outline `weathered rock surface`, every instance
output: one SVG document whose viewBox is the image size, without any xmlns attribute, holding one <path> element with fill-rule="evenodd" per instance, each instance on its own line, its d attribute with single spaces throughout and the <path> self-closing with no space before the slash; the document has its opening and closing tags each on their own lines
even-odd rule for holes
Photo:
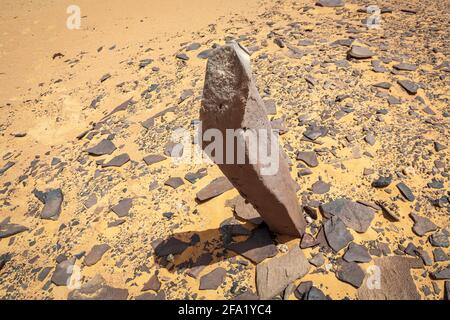
<svg viewBox="0 0 450 320">
<path fill-rule="evenodd" d="M 15 235 L 30 230 L 26 227 L 18 224 L 11 223 L 9 222 L 9 218 L 4 219 L 0 224 L 0 239 L 5 238 L 7 238 Z"/>
<path fill-rule="evenodd" d="M 94 265 L 100 261 L 105 253 L 111 248 L 108 244 L 99 244 L 101 245 L 96 245 L 92 247 L 91 251 L 87 254 L 85 258 L 84 263 L 86 266 L 90 266 Z"/>
<path fill-rule="evenodd" d="M 437 226 L 431 221 L 428 218 L 420 216 L 414 213 L 411 213 L 410 215 L 414 222 L 413 230 L 417 235 L 422 236 L 429 232 L 437 230 Z"/>
<path fill-rule="evenodd" d="M 353 201 L 347 199 L 341 198 L 322 205 L 320 207 L 322 214 L 327 218 L 331 218 L 332 216 L 336 216 L 340 218 L 344 223 L 348 227 L 360 233 L 366 232 L 370 225 L 374 217 L 374 210 L 369 207 Z"/>
<path fill-rule="evenodd" d="M 112 211 L 119 217 L 123 217 L 128 216 L 129 212 L 132 207 L 133 203 L 133 199 L 129 198 L 127 198 L 119 201 L 119 203 L 111 208 Z"/>
<path fill-rule="evenodd" d="M 200 278 L 200 285 L 199 289 L 202 290 L 215 290 L 223 283 L 227 273 L 225 269 L 220 267 L 215 269 L 209 273 L 205 275 Z"/>
<path fill-rule="evenodd" d="M 33 190 L 35 195 L 44 205 L 44 209 L 43 207 L 40 217 L 44 219 L 53 220 L 57 220 L 61 212 L 61 207 L 64 199 L 63 194 L 61 189 L 55 189 L 47 192 L 41 192 L 37 190 Z"/>
<path fill-rule="evenodd" d="M 230 182 L 226 177 L 220 177 L 215 179 L 211 182 L 211 183 L 198 192 L 196 196 L 199 201 L 206 201 L 218 196 L 234 188 L 233 187 L 233 186 Z"/>
<path fill-rule="evenodd" d="M 308 273 L 311 265 L 308 262 L 301 249 L 297 247 L 293 247 L 287 254 L 268 260 L 257 265 L 256 272 L 256 281 L 258 296 L 263 300 L 272 298 L 281 292 L 292 282 L 302 277 Z"/>
<path fill-rule="evenodd" d="M 113 153 L 116 149 L 116 147 L 113 142 L 107 139 L 104 139 L 94 147 L 87 149 L 87 152 L 91 155 L 95 156 L 99 156 L 108 154 L 109 155 Z"/>
<path fill-rule="evenodd" d="M 65 260 L 57 264 L 56 268 L 52 276 L 51 280 L 55 285 L 60 286 L 67 286 L 72 275 L 75 262 L 75 258 L 72 258 Z"/>
<path fill-rule="evenodd" d="M 358 298 L 364 300 L 419 300 L 420 296 L 418 292 L 410 271 L 411 268 L 422 268 L 423 265 L 420 259 L 397 256 L 391 256 L 393 257 L 374 258 L 374 265 L 380 269 L 374 269 L 375 270 L 373 274 L 367 274 L 363 284 L 358 291 Z"/>
<path fill-rule="evenodd" d="M 220 130 L 225 138 L 227 129 L 233 129 L 260 130 L 269 142 L 276 138 L 272 132 L 271 126 L 268 120 L 264 103 L 259 94 L 254 81 L 251 69 L 249 55 L 235 42 L 216 49 L 212 52 L 208 61 L 200 118 L 203 122 L 203 130 L 214 128 Z M 219 164 L 220 168 L 238 190 L 255 208 L 267 224 L 274 232 L 296 236 L 301 236 L 304 232 L 305 224 L 295 192 L 295 186 L 289 172 L 288 165 L 280 150 L 276 156 L 278 160 L 278 169 L 273 175 L 263 175 L 264 162 L 253 154 L 249 154 L 249 144 L 245 139 L 237 139 L 238 143 L 235 147 L 244 149 L 246 164 L 239 165 L 233 164 Z M 255 164 L 250 164 L 250 157 L 258 158 Z M 208 147 L 208 143 L 204 141 L 203 145 L 204 149 Z M 237 161 L 237 156 L 235 152 L 234 157 L 235 164 Z"/>
<path fill-rule="evenodd" d="M 129 294 L 127 289 L 114 288 L 106 284 L 105 280 L 101 275 L 97 274 L 89 281 L 81 286 L 81 288 L 70 292 L 68 296 L 68 300 L 126 300 Z"/>
<path fill-rule="evenodd" d="M 336 252 L 337 252 L 346 247 L 353 239 L 353 237 L 346 227 L 343 221 L 339 217 L 335 216 L 329 219 L 324 223 L 324 227 L 323 229 L 328 243 L 331 248 Z"/>
<path fill-rule="evenodd" d="M 276 255 L 278 251 L 276 246 L 271 238 L 270 234 L 266 228 L 257 228 L 248 239 L 242 242 L 234 243 L 230 244 L 227 248 L 245 257 L 258 264 L 267 258 L 272 257 Z"/>
</svg>

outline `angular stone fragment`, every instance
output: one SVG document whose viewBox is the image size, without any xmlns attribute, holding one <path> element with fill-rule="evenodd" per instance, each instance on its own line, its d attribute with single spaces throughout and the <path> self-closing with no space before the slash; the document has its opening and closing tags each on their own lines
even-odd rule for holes
<svg viewBox="0 0 450 320">
<path fill-rule="evenodd" d="M 431 221 L 427 218 L 426 217 L 422 217 L 414 213 L 411 213 L 410 215 L 414 222 L 415 222 L 413 228 L 413 232 L 420 236 L 422 236 L 429 232 L 433 231 L 437 229 L 437 226 Z"/>
<path fill-rule="evenodd" d="M 129 294 L 127 289 L 114 288 L 106 284 L 104 278 L 98 274 L 89 281 L 81 286 L 81 288 L 70 292 L 68 296 L 68 300 L 126 300 Z"/>
<path fill-rule="evenodd" d="M 356 202 L 343 198 L 321 205 L 320 209 L 323 215 L 327 218 L 334 216 L 339 217 L 344 223 L 348 227 L 360 233 L 366 232 L 370 225 L 374 217 L 374 210 L 371 208 Z"/>
<path fill-rule="evenodd" d="M 356 244 L 352 242 L 348 247 L 347 251 L 346 252 L 343 257 L 344 260 L 348 262 L 356 262 L 363 263 L 370 262 L 372 259 L 366 247 L 362 245 Z"/>
<path fill-rule="evenodd" d="M 407 93 L 411 95 L 415 95 L 417 92 L 419 88 L 419 86 L 415 83 L 409 80 L 399 80 L 398 83 Z"/>
<path fill-rule="evenodd" d="M 395 69 L 405 71 L 415 71 L 417 69 L 417 65 L 412 64 L 408 63 L 400 63 L 398 64 L 393 66 Z"/>
<path fill-rule="evenodd" d="M 61 189 L 55 189 L 47 192 L 41 192 L 37 190 L 33 191 L 34 195 L 43 203 L 44 203 L 44 207 L 40 215 L 42 219 L 57 220 L 61 212 L 61 208 L 64 197 Z"/>
<path fill-rule="evenodd" d="M 375 55 L 374 54 L 371 50 L 365 47 L 364 47 L 353 45 L 349 51 L 348 50 L 348 54 L 351 58 L 360 59 L 365 59 L 370 58 Z"/>
<path fill-rule="evenodd" d="M 9 161 L 1 168 L 0 169 L 0 176 L 2 175 L 8 170 L 15 165 L 15 162 Z"/>
<path fill-rule="evenodd" d="M 161 155 L 149 155 L 143 158 L 144 162 L 148 165 L 150 165 L 166 160 L 166 157 L 165 157 Z"/>
<path fill-rule="evenodd" d="M 241 219 L 258 225 L 262 223 L 263 221 L 261 217 L 252 204 L 247 202 L 243 197 L 239 195 L 236 199 L 234 207 L 234 211 L 237 217 Z"/>
<path fill-rule="evenodd" d="M 204 269 L 204 268 L 212 262 L 213 258 L 211 254 L 209 253 L 203 253 L 198 259 L 190 269 L 186 272 L 188 276 L 193 277 L 191 278 L 197 279 L 199 275 Z"/>
<path fill-rule="evenodd" d="M 167 240 L 155 240 L 152 244 L 152 246 L 157 256 L 162 257 L 168 256 L 170 254 L 175 255 L 180 254 L 186 250 L 190 245 L 190 244 L 173 237 L 172 237 Z"/>
<path fill-rule="evenodd" d="M 431 272 L 431 277 L 436 280 L 446 280 L 450 279 L 450 265 L 447 265 L 447 266 L 432 273 Z"/>
<path fill-rule="evenodd" d="M 200 278 L 200 285 L 199 289 L 202 290 L 216 290 L 224 281 L 226 275 L 226 271 L 224 268 L 218 267 L 220 268 L 217 268 L 211 272 L 205 275 Z"/>
<path fill-rule="evenodd" d="M 317 167 L 319 164 L 316 154 L 314 151 L 310 151 L 312 152 L 298 152 L 297 155 L 297 160 L 303 161 L 306 164 L 310 167 Z"/>
<path fill-rule="evenodd" d="M 411 202 L 413 202 L 415 199 L 415 197 L 411 190 L 405 183 L 401 182 L 397 184 L 397 187 L 401 193 L 405 198 L 407 200 Z"/>
<path fill-rule="evenodd" d="M 326 239 L 330 247 L 336 252 L 337 252 L 344 248 L 354 239 L 351 233 L 349 232 L 344 223 L 339 217 L 333 216 L 332 218 L 327 220 L 324 224 L 324 231 Z"/>
<path fill-rule="evenodd" d="M 198 200 L 202 202 L 211 199 L 220 195 L 234 188 L 233 187 L 233 186 L 230 182 L 226 177 L 221 177 L 214 179 L 211 183 L 198 192 L 196 196 Z"/>
<path fill-rule="evenodd" d="M 102 245 L 97 245 L 93 246 L 91 250 L 86 256 L 84 260 L 84 263 L 86 266 L 90 266 L 94 265 L 100 261 L 105 253 L 111 248 L 108 244 L 100 244 Z"/>
<path fill-rule="evenodd" d="M 345 1 L 343 0 L 318 0 L 316 3 L 317 6 L 326 7 L 342 7 L 345 5 Z"/>
<path fill-rule="evenodd" d="M 151 290 L 157 292 L 159 291 L 161 287 L 161 283 L 158 277 L 158 275 L 156 272 L 144 285 L 142 291 L 147 291 Z"/>
<path fill-rule="evenodd" d="M 21 225 L 15 224 L 9 222 L 9 218 L 4 219 L 0 224 L 0 239 L 10 237 L 15 235 L 26 231 L 30 229 Z"/>
<path fill-rule="evenodd" d="M 132 207 L 133 199 L 129 198 L 125 198 L 127 199 L 120 200 L 118 204 L 112 207 L 111 209 L 119 218 L 124 217 L 128 215 L 131 208 Z"/>
<path fill-rule="evenodd" d="M 357 288 L 361 287 L 365 276 L 364 272 L 358 264 L 353 262 L 340 261 L 340 263 L 338 263 L 338 267 L 336 273 L 336 277 L 340 280 L 344 282 L 348 283 Z"/>
<path fill-rule="evenodd" d="M 52 276 L 51 280 L 55 285 L 60 286 L 67 286 L 72 275 L 73 271 L 73 267 L 75 263 L 75 258 L 71 258 L 61 262 L 57 265 L 55 270 Z"/>
<path fill-rule="evenodd" d="M 207 170 L 204 168 L 198 170 L 196 170 L 198 171 L 193 173 L 191 172 L 187 173 L 184 178 L 190 182 L 190 183 L 194 184 L 199 180 L 206 176 L 207 176 Z"/>
<path fill-rule="evenodd" d="M 263 300 L 270 299 L 284 290 L 289 284 L 298 279 L 301 278 L 309 272 L 310 266 L 301 249 L 297 247 L 293 247 L 287 254 L 268 260 L 257 265 L 256 272 L 256 284 L 259 298 Z"/>
<path fill-rule="evenodd" d="M 102 166 L 103 168 L 108 167 L 120 167 L 130 161 L 130 158 L 128 154 L 124 153 L 115 157 L 108 162 L 107 163 L 103 163 Z"/>
<path fill-rule="evenodd" d="M 180 177 L 170 177 L 165 183 L 166 186 L 169 186 L 173 188 L 174 189 L 176 189 L 185 183 L 184 182 Z"/>
<path fill-rule="evenodd" d="M 105 139 L 95 146 L 86 150 L 91 155 L 95 156 L 99 156 L 108 154 L 109 155 L 113 153 L 116 149 L 116 147 L 112 141 Z"/>
<path fill-rule="evenodd" d="M 313 184 L 311 189 L 314 194 L 324 194 L 329 192 L 330 190 L 330 184 L 323 182 L 325 181 L 319 180 Z"/>
<path fill-rule="evenodd" d="M 276 137 L 267 118 L 265 106 L 258 92 L 253 78 L 248 53 L 238 44 L 233 42 L 213 51 L 210 56 L 207 68 L 200 118 L 203 123 L 202 130 L 217 129 L 226 137 L 226 129 L 244 129 L 248 133 L 258 133 L 259 142 L 264 137 L 269 146 L 277 143 L 273 143 Z M 245 150 L 245 164 L 237 164 L 237 157 L 238 153 L 234 152 L 234 164 L 219 164 L 220 168 L 232 183 L 246 199 L 254 206 L 271 230 L 278 233 L 296 236 L 302 235 L 306 224 L 303 217 L 300 213 L 299 203 L 296 197 L 295 184 L 290 175 L 287 160 L 282 156 L 281 147 L 271 158 L 277 159 L 264 164 L 261 158 L 250 152 L 248 139 L 237 139 L 237 144 L 233 143 L 236 150 Z M 207 149 L 209 143 L 203 140 L 203 148 Z M 224 160 L 228 154 L 225 150 Z"/>
<path fill-rule="evenodd" d="M 257 264 L 261 262 L 265 259 L 270 257 L 274 257 L 278 252 L 277 248 L 270 235 L 266 228 L 258 228 L 253 231 L 252 236 L 243 242 L 233 243 L 227 246 L 227 250 L 228 249 L 237 253 L 243 256 Z"/>
<path fill-rule="evenodd" d="M 392 257 L 374 258 L 374 267 L 371 268 L 372 272 L 368 272 L 362 286 L 358 289 L 358 297 L 362 300 L 420 300 L 420 296 L 418 292 L 410 272 L 410 268 L 422 268 L 423 265 L 420 259 L 397 256 L 390 256 Z"/>
</svg>

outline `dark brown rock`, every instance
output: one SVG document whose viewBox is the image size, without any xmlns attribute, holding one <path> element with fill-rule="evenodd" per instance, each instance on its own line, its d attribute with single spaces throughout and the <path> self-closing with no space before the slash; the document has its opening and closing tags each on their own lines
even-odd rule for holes
<svg viewBox="0 0 450 320">
<path fill-rule="evenodd" d="M 79 289 L 70 292 L 68 296 L 68 300 L 127 300 L 129 294 L 127 289 L 114 288 L 106 284 L 105 281 L 101 275 L 97 274 L 97 275 L 84 285 Z"/>
<path fill-rule="evenodd" d="M 343 221 L 337 216 L 333 216 L 332 218 L 325 221 L 324 226 L 324 231 L 326 239 L 330 247 L 336 252 L 337 252 L 344 248 L 353 240 L 353 236 L 351 234 L 347 229 Z"/>
<path fill-rule="evenodd" d="M 236 130 L 245 128 L 249 132 L 258 132 L 267 139 L 268 143 L 276 138 L 272 131 L 267 115 L 264 103 L 259 94 L 254 81 L 250 64 L 250 58 L 247 53 L 239 44 L 233 42 L 222 47 L 215 49 L 210 55 L 207 68 L 200 118 L 203 122 L 202 130 L 217 129 L 226 137 L 226 129 L 232 129 Z M 276 156 L 278 160 L 278 170 L 274 173 L 263 175 L 263 169 L 267 169 L 259 158 L 254 165 L 249 162 L 249 147 L 247 139 L 238 139 L 238 144 L 234 147 L 245 149 L 245 164 L 240 165 L 232 164 L 218 164 L 221 170 L 246 199 L 254 206 L 271 230 L 278 233 L 299 236 L 303 235 L 306 222 L 301 214 L 295 190 L 295 184 L 289 173 L 289 168 L 286 160 L 283 156 L 280 147 Z M 207 148 L 209 144 L 203 140 L 203 149 Z"/>
<path fill-rule="evenodd" d="M 319 206 L 322 213 L 327 219 L 333 216 L 339 217 L 344 223 L 348 227 L 360 233 L 366 232 L 370 225 L 374 217 L 374 210 L 371 208 L 356 202 L 347 199 L 341 198 Z"/>
<path fill-rule="evenodd" d="M 129 212 L 132 207 L 133 201 L 133 199 L 129 198 L 125 198 L 127 199 L 120 200 L 118 204 L 112 207 L 111 209 L 117 216 L 121 218 L 129 215 Z"/>
<path fill-rule="evenodd" d="M 431 221 L 428 218 L 420 216 L 414 213 L 411 213 L 410 215 L 414 222 L 413 231 L 416 235 L 422 236 L 429 232 L 437 230 L 437 226 Z"/>
<path fill-rule="evenodd" d="M 257 265 L 256 272 L 256 284 L 259 298 L 263 300 L 270 299 L 284 290 L 292 282 L 303 277 L 308 273 L 311 266 L 308 262 L 301 249 L 297 247 L 293 247 L 287 254 L 276 257 L 263 262 Z"/>
<path fill-rule="evenodd" d="M 338 266 L 336 273 L 336 277 L 343 282 L 348 283 L 357 288 L 361 287 L 365 274 L 361 267 L 357 263 L 351 262 L 341 261 Z"/>
<path fill-rule="evenodd" d="M 203 202 L 204 201 L 209 200 L 222 194 L 229 190 L 233 189 L 233 186 L 230 182 L 226 177 L 220 177 L 215 179 L 211 182 L 211 183 L 198 192 L 196 196 L 198 200 Z"/>
<path fill-rule="evenodd" d="M 56 268 L 52 276 L 51 281 L 57 286 L 67 286 L 72 275 L 75 262 L 75 258 L 71 258 L 66 260 L 65 260 L 57 264 Z"/>
<path fill-rule="evenodd" d="M 310 167 L 317 167 L 319 164 L 316 153 L 313 151 L 309 151 L 311 152 L 298 152 L 297 155 L 297 160 L 303 161 L 306 164 Z"/>
<path fill-rule="evenodd" d="M 422 268 L 423 265 L 420 259 L 397 256 L 390 256 L 392 257 L 374 258 L 374 264 L 373 273 L 368 272 L 362 286 L 358 289 L 358 297 L 362 300 L 420 300 L 420 296 L 416 287 L 410 271 L 411 268 Z"/>
<path fill-rule="evenodd" d="M 102 167 L 120 167 L 130 161 L 130 158 L 128 154 L 124 153 L 124 154 L 119 155 L 110 160 L 109 162 L 102 164 Z"/>
<path fill-rule="evenodd" d="M 91 251 L 87 254 L 84 260 L 84 264 L 87 266 L 92 266 L 99 262 L 102 258 L 105 253 L 111 248 L 108 244 L 99 244 L 101 245 L 96 245 L 92 247 Z"/>
<path fill-rule="evenodd" d="M 144 162 L 148 165 L 150 165 L 166 160 L 167 158 L 161 155 L 149 155 L 143 158 Z"/>
<path fill-rule="evenodd" d="M 216 290 L 224 281 L 227 273 L 225 269 L 220 267 L 215 269 L 209 273 L 205 275 L 200 278 L 200 285 L 199 289 L 202 290 Z"/>
<path fill-rule="evenodd" d="M 112 141 L 105 139 L 95 146 L 86 150 L 91 155 L 95 156 L 99 156 L 108 154 L 109 155 L 113 153 L 116 149 L 116 147 Z"/>
<path fill-rule="evenodd" d="M 343 257 L 344 260 L 348 262 L 356 262 L 363 263 L 370 262 L 372 259 L 366 247 L 362 245 L 356 244 L 352 242 L 348 247 L 347 251 L 346 252 Z"/>
</svg>

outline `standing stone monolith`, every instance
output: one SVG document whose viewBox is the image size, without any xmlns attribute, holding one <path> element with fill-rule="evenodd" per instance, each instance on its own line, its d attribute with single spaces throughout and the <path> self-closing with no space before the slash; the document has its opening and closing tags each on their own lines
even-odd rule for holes
<svg viewBox="0 0 450 320">
<path fill-rule="evenodd" d="M 247 51 L 235 41 L 212 51 L 208 60 L 200 118 L 202 122 L 202 145 L 205 152 L 220 168 L 225 175 L 246 200 L 252 204 L 272 231 L 280 234 L 284 234 L 298 237 L 303 235 L 306 223 L 300 209 L 296 194 L 296 185 L 290 175 L 287 161 L 277 141 L 278 135 L 274 133 L 268 120 L 264 103 L 259 94 L 255 84 Z M 210 133 L 222 133 L 223 143 L 222 150 L 211 148 L 211 144 L 216 143 L 214 139 L 206 139 Z M 270 157 L 264 157 L 261 150 L 270 150 Z M 258 136 L 257 148 L 255 149 L 254 139 L 247 138 Z M 226 133 L 231 131 L 238 134 L 232 136 Z M 269 167 L 277 169 L 264 171 Z"/>
</svg>

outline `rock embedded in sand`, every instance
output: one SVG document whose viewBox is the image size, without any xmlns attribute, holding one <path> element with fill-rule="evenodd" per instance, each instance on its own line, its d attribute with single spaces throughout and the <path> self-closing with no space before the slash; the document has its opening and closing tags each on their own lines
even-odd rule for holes
<svg viewBox="0 0 450 320">
<path fill-rule="evenodd" d="M 105 253 L 111 248 L 108 244 L 99 244 L 101 245 L 96 245 L 92 247 L 91 251 L 87 254 L 84 260 L 84 264 L 87 266 L 92 266 L 99 262 L 102 258 Z"/>
<path fill-rule="evenodd" d="M 340 250 L 344 248 L 354 239 L 351 233 L 349 232 L 344 223 L 338 216 L 334 216 L 326 221 L 325 220 L 324 227 L 324 231 L 326 239 L 329 245 L 335 252 L 339 252 Z"/>
<path fill-rule="evenodd" d="M 57 220 L 61 212 L 61 209 L 64 198 L 63 194 L 61 189 L 55 189 L 45 192 L 41 192 L 37 190 L 33 191 L 34 195 L 43 203 L 44 203 L 44 207 L 40 215 L 41 219 L 53 220 Z"/>
<path fill-rule="evenodd" d="M 317 6 L 326 7 L 341 7 L 345 6 L 345 1 L 343 0 L 318 0 L 316 3 Z"/>
<path fill-rule="evenodd" d="M 211 199 L 220 195 L 234 188 L 233 187 L 233 186 L 230 182 L 226 177 L 221 177 L 214 179 L 211 183 L 199 191 L 196 196 L 198 200 L 202 202 Z"/>
<path fill-rule="evenodd" d="M 129 294 L 127 289 L 114 288 L 106 284 L 105 280 L 101 275 L 97 274 L 90 280 L 86 283 L 81 286 L 81 288 L 70 292 L 68 295 L 68 300 L 126 300 Z"/>
<path fill-rule="evenodd" d="M 420 259 L 397 256 L 390 256 L 392 257 L 375 258 L 374 261 L 373 273 L 368 272 L 363 284 L 358 291 L 358 297 L 362 300 L 420 300 L 420 296 L 410 272 L 410 268 L 422 268 L 423 265 Z"/>
<path fill-rule="evenodd" d="M 202 290 L 216 290 L 224 281 L 227 273 L 225 269 L 220 267 L 218 267 L 209 273 L 205 275 L 200 278 L 200 285 L 199 289 Z"/>
<path fill-rule="evenodd" d="M 333 216 L 336 216 L 340 218 L 346 226 L 360 233 L 366 232 L 370 225 L 375 215 L 374 210 L 371 208 L 359 203 L 343 198 L 320 205 L 320 209 L 325 218 L 329 218 Z"/>
<path fill-rule="evenodd" d="M 11 168 L 15 165 L 15 162 L 9 161 L 1 168 L 0 169 L 0 176 L 2 175 Z"/>
<path fill-rule="evenodd" d="M 349 51 L 348 50 L 348 54 L 351 58 L 360 59 L 367 59 L 372 57 L 375 55 L 369 48 L 353 45 Z"/>
<path fill-rule="evenodd" d="M 126 198 L 119 201 L 119 203 L 111 208 L 111 209 L 119 218 L 124 217 L 129 215 L 129 212 L 132 207 L 133 201 L 134 200 L 130 198 Z"/>
<path fill-rule="evenodd" d="M 174 189 L 176 189 L 181 186 L 184 185 L 184 182 L 182 178 L 178 177 L 170 177 L 165 183 L 166 186 L 170 186 L 171 187 Z"/>
<path fill-rule="evenodd" d="M 436 280 L 446 280 L 450 279 L 450 265 L 447 265 L 446 267 L 439 269 L 431 274 L 431 277 Z"/>
<path fill-rule="evenodd" d="M 243 130 L 247 132 L 258 132 L 260 143 L 263 135 L 270 146 L 276 137 L 267 118 L 265 106 L 257 90 L 251 69 L 250 58 L 246 51 L 236 42 L 232 42 L 224 46 L 216 49 L 211 53 L 207 67 L 200 118 L 203 123 L 202 129 L 205 131 L 209 129 L 218 129 L 226 138 L 226 129 Z M 272 231 L 293 236 L 302 236 L 306 224 L 303 217 L 300 213 L 300 209 L 296 194 L 295 184 L 289 173 L 289 168 L 279 146 L 275 156 L 279 159 L 277 169 L 267 175 L 262 175 L 265 166 L 259 156 L 249 153 L 249 142 L 245 139 L 237 139 L 238 143 L 234 148 L 244 149 L 245 163 L 237 165 L 237 155 L 234 154 L 234 164 L 218 164 L 221 170 L 238 190 L 256 209 Z M 203 149 L 207 148 L 209 144 L 203 140 Z M 227 152 L 225 148 L 224 159 L 227 159 Z M 249 162 L 251 156 L 255 161 Z"/>
<path fill-rule="evenodd" d="M 303 152 L 301 151 L 297 153 L 297 160 L 303 161 L 306 164 L 310 167 L 317 167 L 319 164 L 316 153 L 313 151 L 307 152 Z"/>
<path fill-rule="evenodd" d="M 161 283 L 158 277 L 158 273 L 155 273 L 144 285 L 141 291 L 147 291 L 151 290 L 157 292 L 159 291 L 161 287 Z"/>
<path fill-rule="evenodd" d="M 278 252 L 277 248 L 270 235 L 270 234 L 266 228 L 258 228 L 253 231 L 251 236 L 246 240 L 241 242 L 233 243 L 227 246 L 227 250 L 228 249 L 241 255 L 257 264 L 270 257 L 274 257 Z"/>
<path fill-rule="evenodd" d="M 309 271 L 311 267 L 301 249 L 297 247 L 293 247 L 287 254 L 270 259 L 257 265 L 256 272 L 256 284 L 259 298 L 263 300 L 270 299 L 272 298 L 281 292 L 292 282 L 305 276 Z"/>
<path fill-rule="evenodd" d="M 348 248 L 343 257 L 344 260 L 348 262 L 354 262 L 363 263 L 370 262 L 372 259 L 366 247 L 362 245 L 356 244 L 352 242 L 352 243 L 349 244 Z"/>
<path fill-rule="evenodd" d="M 411 202 L 413 202 L 415 199 L 415 197 L 411 190 L 405 183 L 401 182 L 397 184 L 397 187 L 402 195 L 406 198 L 405 199 Z"/>
<path fill-rule="evenodd" d="M 392 182 L 392 176 L 384 177 L 385 176 L 380 176 L 380 177 L 376 179 L 376 180 L 372 182 L 372 187 L 377 188 L 385 188 L 389 186 Z"/>
<path fill-rule="evenodd" d="M 52 276 L 51 280 L 55 285 L 60 286 L 67 286 L 70 278 L 71 278 L 73 271 L 75 262 L 75 258 L 72 258 L 65 260 L 57 264 L 56 268 Z"/>
<path fill-rule="evenodd" d="M 408 94 L 413 95 L 417 94 L 417 92 L 419 88 L 418 84 L 415 83 L 409 80 L 399 80 L 398 83 Z"/>
<path fill-rule="evenodd" d="M 403 71 L 414 71 L 418 68 L 417 65 L 412 64 L 408 63 L 400 63 L 398 64 L 393 66 L 395 69 Z"/>
<path fill-rule="evenodd" d="M 7 238 L 15 235 L 30 230 L 26 227 L 21 225 L 15 224 L 9 222 L 9 218 L 4 219 L 0 224 L 0 239 L 5 238 Z"/>
<path fill-rule="evenodd" d="M 336 272 L 336 277 L 340 280 L 346 283 L 350 284 L 354 287 L 357 288 L 361 287 L 365 276 L 364 272 L 358 264 L 354 262 L 347 262 L 341 260 L 338 264 Z"/>
<path fill-rule="evenodd" d="M 437 226 L 431 221 L 428 218 L 420 216 L 414 213 L 411 213 L 410 215 L 414 222 L 413 231 L 416 235 L 422 236 L 429 232 L 437 230 Z"/>
<path fill-rule="evenodd" d="M 167 159 L 165 156 L 159 155 L 149 155 L 143 158 L 144 162 L 148 165 L 151 165 L 156 163 L 161 162 Z"/>
<path fill-rule="evenodd" d="M 128 154 L 124 153 L 115 157 L 108 162 L 107 163 L 103 163 L 102 166 L 103 168 L 110 167 L 120 167 L 130 161 L 130 158 Z"/>
<path fill-rule="evenodd" d="M 108 154 L 109 155 L 113 153 L 116 149 L 116 147 L 113 142 L 107 139 L 104 139 L 94 147 L 87 149 L 87 152 L 91 155 L 95 156 L 99 156 Z"/>
</svg>

